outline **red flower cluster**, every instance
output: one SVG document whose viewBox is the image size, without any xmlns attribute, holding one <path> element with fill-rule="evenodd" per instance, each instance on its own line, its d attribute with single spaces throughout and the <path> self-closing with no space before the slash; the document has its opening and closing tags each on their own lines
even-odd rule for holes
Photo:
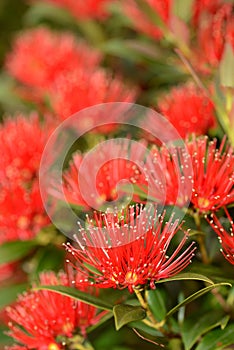
<svg viewBox="0 0 234 350">
<path fill-rule="evenodd" d="M 183 253 L 179 254 L 187 239 L 187 233 L 185 233 L 183 238 L 170 257 L 166 256 L 169 244 L 176 233 L 181 227 L 178 222 L 171 219 L 163 225 L 164 215 L 158 215 L 156 210 L 152 208 L 145 210 L 131 207 L 124 212 L 118 213 L 95 214 L 94 220 L 89 221 L 86 229 L 80 227 L 79 234 L 75 237 L 81 249 L 76 249 L 68 243 L 66 246 L 78 265 L 74 267 L 80 271 L 87 269 L 89 264 L 98 271 L 88 278 L 79 281 L 85 285 L 93 284 L 98 287 L 105 288 L 128 288 L 130 292 L 141 285 L 145 285 L 149 283 L 151 288 L 155 288 L 155 282 L 161 279 L 170 277 L 176 274 L 182 270 L 189 264 L 195 249 L 192 243 Z M 125 224 L 125 215 L 127 219 Z"/>
<path fill-rule="evenodd" d="M 212 219 L 208 221 L 214 230 L 218 235 L 223 249 L 221 250 L 224 256 L 230 263 L 234 265 L 234 224 L 233 220 L 228 212 L 226 208 L 225 207 L 225 212 L 229 221 L 230 225 L 230 232 L 227 231 L 221 223 L 217 216 L 214 214 L 212 214 Z"/>
<path fill-rule="evenodd" d="M 135 0 L 127 0 L 123 2 L 124 11 L 127 15 L 132 21 L 137 30 L 146 34 L 155 39 L 159 39 L 162 38 L 163 34 L 161 30 L 138 5 Z M 157 18 L 158 17 L 163 23 L 168 25 L 170 21 L 170 15 L 172 8 L 171 0 L 146 0 L 147 5 L 151 7 L 153 15 Z"/>
<path fill-rule="evenodd" d="M 181 137 L 185 138 L 187 134 L 192 133 L 199 135 L 206 134 L 211 128 L 215 126 L 215 117 L 214 108 L 213 104 L 207 95 L 202 91 L 192 84 L 187 84 L 172 89 L 165 97 L 161 99 L 158 105 L 160 113 L 167 118 L 178 131 L 180 133 Z"/>
<path fill-rule="evenodd" d="M 85 108 L 89 107 L 96 104 L 112 102 L 134 102 L 136 97 L 137 92 L 135 88 L 129 87 L 125 85 L 121 78 L 114 77 L 101 69 L 94 70 L 83 67 L 82 69 L 78 69 L 59 76 L 56 80 L 50 91 L 51 104 L 55 113 L 63 120 L 80 111 Z M 94 127 L 103 121 L 103 114 L 98 114 L 95 119 L 90 118 L 89 116 L 82 118 L 79 126 L 81 130 L 85 127 Z"/>
<path fill-rule="evenodd" d="M 209 142 L 207 137 L 201 137 L 197 139 L 193 138 L 192 142 L 187 142 L 188 150 L 190 154 L 193 168 L 193 191 L 191 201 L 194 207 L 198 209 L 199 211 L 204 212 L 211 210 L 216 210 L 232 202 L 234 198 L 234 155 L 232 147 L 228 145 L 225 148 L 225 137 L 223 140 L 219 148 L 216 148 L 217 144 L 217 139 Z"/>
<path fill-rule="evenodd" d="M 101 55 L 94 50 L 90 49 L 84 42 L 78 42 L 73 35 L 66 33 L 59 34 L 42 27 L 35 29 L 26 31 L 19 35 L 15 42 L 11 53 L 7 56 L 6 65 L 8 72 L 22 83 L 37 89 L 43 94 L 51 85 L 58 76 L 64 72 L 71 71 L 80 67 L 84 67 L 88 70 L 92 67 L 96 66 L 100 61 Z"/>
<path fill-rule="evenodd" d="M 110 1 L 111 0 L 85 0 L 87 1 L 81 0 L 44 0 L 44 1 L 52 3 L 63 8 L 67 10 L 75 17 L 80 20 L 86 20 L 92 18 L 104 19 L 108 15 L 107 6 Z"/>
<path fill-rule="evenodd" d="M 2 149 L 2 155 L 0 161 L 0 178 L 1 182 L 0 209 L 0 227 L 1 231 L 0 238 L 0 243 L 18 239 L 25 240 L 33 238 L 38 231 L 43 227 L 48 224 L 48 218 L 45 212 L 40 195 L 38 175 L 40 161 L 44 147 L 50 132 L 48 125 L 44 127 L 40 125 L 38 115 L 32 115 L 27 119 L 21 115 L 13 119 L 7 119 L 0 128 L 0 141 Z"/>
<path fill-rule="evenodd" d="M 69 339 L 73 337 L 73 334 L 78 328 L 85 337 L 87 327 L 95 323 L 101 317 L 96 314 L 97 310 L 93 307 L 73 299 L 54 292 L 43 290 L 38 291 L 31 291 L 19 296 L 18 300 L 14 306 L 6 309 L 7 315 L 10 320 L 9 325 L 10 330 L 9 335 L 22 345 L 11 346 L 9 350 L 21 350 L 34 349 L 43 350 L 47 349 L 54 350 L 65 349 Z M 52 272 L 48 272 L 40 275 L 40 285 L 54 286 L 58 285 L 69 286 L 71 282 L 67 274 L 61 273 L 57 276 Z M 77 276 L 74 282 L 75 287 L 84 291 L 84 287 L 79 285 L 79 279 Z M 92 292 L 87 287 L 86 292 Z"/>
</svg>

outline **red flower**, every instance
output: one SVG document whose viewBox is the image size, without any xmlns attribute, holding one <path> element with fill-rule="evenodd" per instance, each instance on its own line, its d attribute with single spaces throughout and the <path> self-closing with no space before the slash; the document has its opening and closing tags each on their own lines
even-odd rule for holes
<svg viewBox="0 0 234 350">
<path fill-rule="evenodd" d="M 211 15 L 203 21 L 202 20 L 198 29 L 198 45 L 197 64 L 201 66 L 201 63 L 206 66 L 208 62 L 208 64 L 215 67 L 218 66 L 223 54 L 226 43 L 229 43 L 234 51 L 234 25 L 233 4 L 227 3 L 221 6 L 213 15 Z"/>
<path fill-rule="evenodd" d="M 151 156 L 148 157 L 144 168 L 147 181 L 147 183 L 141 183 L 138 185 L 144 192 L 148 191 L 150 199 L 165 205 L 176 205 L 180 207 L 186 206 L 189 202 L 192 189 L 192 176 L 191 172 L 192 166 L 189 164 L 190 160 L 190 156 L 185 148 L 173 147 L 168 148 L 163 146 L 159 149 L 155 146 L 151 150 Z"/>
<path fill-rule="evenodd" d="M 194 207 L 203 212 L 220 208 L 229 203 L 233 202 L 234 196 L 234 155 L 232 147 L 228 145 L 225 148 L 225 137 L 223 140 L 219 148 L 216 148 L 217 144 L 217 140 L 214 140 L 208 143 L 208 137 L 201 137 L 197 139 L 193 138 L 192 142 L 187 142 L 187 146 L 190 154 L 193 167 L 194 179 L 192 196 L 191 201 Z"/>
<path fill-rule="evenodd" d="M 151 288 L 155 288 L 154 283 L 160 279 L 167 278 L 176 274 L 182 270 L 189 264 L 195 249 L 192 243 L 184 252 L 178 255 L 187 238 L 186 232 L 183 238 L 170 257 L 166 256 L 167 250 L 170 243 L 175 234 L 181 227 L 177 221 L 173 222 L 172 218 L 163 226 L 164 215 L 157 217 L 157 211 L 136 209 L 134 212 L 134 207 L 130 207 L 126 212 L 117 213 L 95 214 L 94 221 L 89 219 L 87 229 L 81 227 L 76 238 L 77 242 L 80 246 L 80 249 L 73 248 L 69 243 L 66 245 L 67 249 L 78 263 L 77 270 L 88 269 L 86 263 L 95 268 L 98 272 L 93 274 L 89 279 L 85 278 L 79 281 L 84 284 L 93 284 L 98 287 L 105 288 L 128 288 L 130 292 L 133 292 L 134 288 L 149 283 Z M 124 217 L 125 213 L 127 218 L 125 223 Z"/>
<path fill-rule="evenodd" d="M 57 293 L 44 290 L 40 291 L 31 291 L 20 296 L 14 307 L 8 307 L 6 311 L 10 320 L 9 325 L 10 330 L 9 335 L 21 344 L 8 348 L 12 350 L 36 349 L 43 350 L 49 349 L 54 350 L 65 349 L 67 344 L 74 335 L 78 328 L 84 337 L 87 327 L 97 322 L 96 308 Z M 48 272 L 40 275 L 40 285 L 59 285 L 70 286 L 69 278 L 65 273 L 61 273 L 57 276 L 52 272 Z M 76 277 L 75 286 L 84 290 L 84 287 L 79 286 L 78 281 Z"/>
<path fill-rule="evenodd" d="M 146 149 L 143 143 L 130 144 L 130 141 L 124 142 L 118 142 L 118 140 L 112 140 L 97 146 L 92 152 L 85 155 L 75 154 L 69 168 L 64 175 L 63 189 L 58 190 L 57 184 L 54 184 L 54 189 L 51 193 L 57 197 L 61 197 L 61 191 L 63 192 L 67 201 L 74 204 L 86 207 L 99 208 L 108 202 L 116 201 L 124 197 L 130 201 L 129 193 L 117 186 L 119 185 L 136 184 L 144 181 L 144 175 L 142 172 L 141 163 L 143 160 Z"/>
<path fill-rule="evenodd" d="M 126 0 L 123 4 L 125 13 L 130 17 L 135 26 L 137 30 L 146 34 L 155 39 L 160 39 L 163 34 L 161 30 L 153 22 L 146 13 L 145 14 L 137 4 L 135 0 Z M 171 0 L 146 0 L 147 4 L 152 8 L 152 12 L 162 20 L 165 24 L 169 24 L 170 19 L 171 5 Z"/>
<path fill-rule="evenodd" d="M 39 118 L 36 114 L 33 114 L 28 118 L 19 115 L 13 119 L 6 119 L 0 127 L 0 140 L 1 148 L 0 171 L 1 184 L 4 188 L 3 180 L 16 183 L 18 181 L 29 184 L 29 182 L 38 177 L 39 166 L 42 154 L 49 135 L 53 125 L 40 125 Z"/>
<path fill-rule="evenodd" d="M 200 20 L 201 20 L 206 16 L 210 14 L 214 14 L 223 1 L 224 0 L 195 0 L 193 4 L 193 17 L 194 25 L 197 26 Z"/>
<path fill-rule="evenodd" d="M 28 240 L 34 238 L 36 234 L 40 231 L 40 229 L 49 224 L 49 219 L 46 214 L 41 198 L 40 193 L 38 180 L 35 180 L 32 185 L 31 189 L 29 190 L 22 186 L 8 183 L 1 187 L 0 202 L 0 244 L 6 242 L 16 240 Z"/>
<path fill-rule="evenodd" d="M 70 34 L 66 33 L 60 34 L 52 32 L 45 28 L 42 27 L 37 29 L 29 30 L 19 35 L 14 44 L 12 52 L 8 56 L 6 60 L 6 66 L 10 74 L 20 81 L 20 82 L 37 89 L 43 94 L 53 82 L 58 75 L 81 66 L 86 68 L 88 70 L 99 63 L 100 59 L 100 55 L 95 51 L 91 49 L 81 42 L 77 42 L 75 38 Z"/>
<path fill-rule="evenodd" d="M 209 129 L 215 126 L 215 117 L 214 108 L 213 104 L 203 91 L 200 90 L 191 84 L 187 84 L 172 89 L 158 104 L 160 113 L 168 119 L 178 131 L 183 138 L 190 133 L 194 133 L 198 135 L 205 134 L 209 131 Z"/>
<path fill-rule="evenodd" d="M 88 70 L 85 66 L 85 69 L 79 69 L 60 76 L 56 81 L 50 92 L 51 104 L 56 114 L 63 120 L 87 107 L 102 103 L 115 102 L 134 102 L 136 95 L 136 89 L 125 86 L 127 85 L 119 78 L 113 77 L 101 69 L 93 71 Z M 94 127 L 103 121 L 103 114 L 98 113 L 96 117 L 92 119 L 89 115 L 81 120 L 79 126 L 81 130 L 85 127 Z"/>
<path fill-rule="evenodd" d="M 80 20 L 84 20 L 92 18 L 104 19 L 107 15 L 108 14 L 107 10 L 107 6 L 110 1 L 111 0 L 85 0 L 87 1 L 81 0 L 45 0 L 43 1 L 49 2 L 68 10 L 73 16 Z"/>
<path fill-rule="evenodd" d="M 228 212 L 226 208 L 225 209 L 226 214 L 231 226 L 230 227 L 230 232 L 227 231 L 221 223 L 216 215 L 212 214 L 212 219 L 208 220 L 210 224 L 214 230 L 218 235 L 223 249 L 221 250 L 224 256 L 230 263 L 234 265 L 234 224 L 233 220 Z"/>
</svg>

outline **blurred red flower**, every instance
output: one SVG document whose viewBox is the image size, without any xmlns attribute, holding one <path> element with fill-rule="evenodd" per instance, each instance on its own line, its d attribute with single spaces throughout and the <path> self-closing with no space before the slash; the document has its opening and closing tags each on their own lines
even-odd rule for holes
<svg viewBox="0 0 234 350">
<path fill-rule="evenodd" d="M 68 10 L 73 16 L 80 20 L 85 20 L 93 18 L 101 19 L 105 19 L 108 15 L 107 6 L 109 2 L 110 4 L 110 0 L 85 0 L 87 1 L 81 0 L 45 0 L 43 1 L 49 2 Z"/>
<path fill-rule="evenodd" d="M 214 14 L 217 10 L 220 5 L 225 1 L 221 0 L 195 0 L 193 3 L 193 21 L 195 26 L 197 26 L 200 20 L 201 20 L 206 16 L 210 14 Z"/>
<path fill-rule="evenodd" d="M 197 63 L 198 67 L 203 66 L 207 67 L 207 63 L 208 64 L 213 67 L 217 67 L 222 58 L 226 42 L 229 43 L 234 50 L 234 5 L 230 3 L 226 3 L 221 6 L 218 9 L 215 13 L 208 16 L 203 20 L 201 20 L 198 29 L 197 57 Z"/>
<path fill-rule="evenodd" d="M 21 344 L 10 347 L 8 348 L 12 350 L 36 349 L 41 350 L 49 349 L 54 350 L 65 349 L 70 338 L 79 330 L 82 335 L 85 336 L 87 327 L 97 322 L 99 318 L 96 314 L 98 310 L 94 307 L 54 292 L 43 290 L 39 291 L 31 291 L 19 296 L 15 305 L 6 309 L 8 319 L 10 320 L 9 325 L 10 330 L 9 335 L 14 339 Z M 61 272 L 57 277 L 54 272 L 48 272 L 40 274 L 40 284 L 50 286 L 60 285 L 69 286 L 71 282 L 68 275 Z M 78 278 L 76 278 L 74 286 L 84 291 L 91 292 L 90 288 L 84 288 L 78 284 Z"/>
<path fill-rule="evenodd" d="M 95 70 L 89 70 L 85 67 L 66 74 L 60 75 L 50 91 L 50 96 L 52 108 L 53 108 L 55 113 L 63 120 L 80 111 L 85 108 L 98 104 L 112 102 L 134 102 L 136 97 L 137 92 L 136 88 L 127 86 L 121 78 L 115 77 L 101 69 Z M 92 118 L 88 114 L 87 118 L 83 117 L 79 125 L 81 130 L 86 127 L 94 127 L 103 121 L 103 114 L 97 114 L 96 118 Z"/>
<path fill-rule="evenodd" d="M 137 30 L 148 35 L 154 39 L 158 39 L 162 38 L 163 34 L 161 30 L 152 20 L 139 6 L 135 0 L 127 0 L 123 2 L 123 7 L 126 14 L 132 21 Z M 170 21 L 171 5 L 172 7 L 171 0 L 146 0 L 146 2 L 152 9 L 152 17 L 154 14 L 156 18 L 158 17 L 165 24 L 169 24 Z"/>
<path fill-rule="evenodd" d="M 68 202 L 81 206 L 94 208 L 96 209 L 109 202 L 117 201 L 123 199 L 131 201 L 131 194 L 122 187 L 121 190 L 121 185 L 137 184 L 144 181 L 145 176 L 141 167 L 146 149 L 143 143 L 130 144 L 130 140 L 123 142 L 118 142 L 118 140 L 111 140 L 99 145 L 91 152 L 82 156 L 79 153 L 74 155 L 70 166 L 64 175 L 64 180 L 62 190 Z M 57 189 L 57 184 L 54 184 L 52 193 L 57 197 L 61 197 L 61 193 Z"/>
<path fill-rule="evenodd" d="M 211 215 L 213 219 L 207 219 L 214 230 L 218 235 L 220 240 L 220 242 L 222 245 L 222 250 L 221 250 L 224 256 L 230 263 L 234 265 L 234 222 L 226 208 L 224 208 L 230 225 L 230 231 L 228 232 L 224 227 L 219 218 L 214 214 Z"/>
<path fill-rule="evenodd" d="M 77 249 L 73 247 L 69 243 L 66 245 L 67 249 L 78 264 L 75 268 L 80 271 L 87 269 L 88 264 L 95 268 L 98 272 L 93 274 L 89 279 L 85 278 L 79 282 L 94 285 L 101 288 L 128 288 L 130 292 L 141 285 L 145 285 L 149 283 L 151 288 L 155 289 L 155 282 L 161 279 L 170 277 L 176 274 L 182 270 L 189 264 L 195 249 L 192 243 L 183 253 L 179 254 L 187 239 L 187 232 L 184 236 L 179 244 L 172 253 L 169 258 L 166 254 L 170 243 L 177 231 L 181 229 L 178 221 L 171 218 L 163 225 L 164 215 L 158 215 L 156 210 L 152 208 L 146 210 L 132 207 L 125 211 L 94 214 L 94 220 L 89 220 L 86 229 L 80 226 L 79 233 L 75 238 L 80 247 Z M 72 264 L 68 259 L 68 263 Z"/>
<path fill-rule="evenodd" d="M 71 33 L 59 33 L 53 32 L 48 29 L 40 26 L 39 28 L 26 31 L 20 34 L 16 39 L 11 52 L 6 59 L 6 68 L 10 74 L 22 83 L 34 88 L 41 92 L 41 94 L 45 94 L 50 85 L 52 84 L 57 76 L 64 72 L 71 71 L 78 67 L 84 67 L 88 70 L 99 63 L 101 58 L 100 54 L 96 51 L 90 48 L 84 42 L 77 42 L 76 38 Z"/>
<path fill-rule="evenodd" d="M 190 83 L 176 87 L 171 89 L 171 91 L 161 99 L 158 104 L 159 112 L 168 119 L 177 130 L 181 136 L 181 137 L 185 138 L 187 134 L 194 133 L 198 135 L 206 134 L 211 128 L 215 126 L 215 117 L 214 106 L 212 102 L 206 94 L 194 85 Z"/>
<path fill-rule="evenodd" d="M 217 139 L 209 142 L 207 137 L 201 137 L 187 142 L 187 146 L 190 154 L 193 168 L 193 191 L 191 201 L 194 207 L 198 209 L 199 211 L 204 212 L 212 210 L 216 210 L 232 202 L 234 198 L 234 157 L 233 148 L 229 145 L 225 145 L 225 138 L 223 139 L 219 148 L 216 148 L 217 144 Z"/>
</svg>

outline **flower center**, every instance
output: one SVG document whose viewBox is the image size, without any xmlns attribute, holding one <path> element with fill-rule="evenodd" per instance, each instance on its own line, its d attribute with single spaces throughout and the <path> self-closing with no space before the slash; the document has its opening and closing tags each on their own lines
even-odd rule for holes
<svg viewBox="0 0 234 350">
<path fill-rule="evenodd" d="M 198 206 L 201 208 L 208 208 L 210 204 L 210 201 L 206 198 L 201 198 L 203 197 L 199 198 L 198 199 Z"/>
<path fill-rule="evenodd" d="M 137 282 L 138 278 L 137 274 L 134 272 L 130 271 L 126 273 L 125 277 L 125 281 L 126 283 L 130 283 L 133 284 Z"/>
<path fill-rule="evenodd" d="M 48 350 L 60 350 L 59 346 L 55 343 L 50 343 L 48 346 Z"/>
</svg>

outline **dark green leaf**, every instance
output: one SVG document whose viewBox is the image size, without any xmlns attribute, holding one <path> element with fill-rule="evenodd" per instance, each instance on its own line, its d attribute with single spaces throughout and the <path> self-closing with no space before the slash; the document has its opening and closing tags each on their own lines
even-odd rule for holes
<svg viewBox="0 0 234 350">
<path fill-rule="evenodd" d="M 71 297 L 71 298 L 79 300 L 87 304 L 92 305 L 98 308 L 110 311 L 112 311 L 112 305 L 101 299 L 92 295 L 86 293 L 78 290 L 74 288 L 62 286 L 39 286 L 33 289 L 36 290 L 48 290 L 56 292 L 63 295 Z"/>
<path fill-rule="evenodd" d="M 175 281 L 188 280 L 197 280 L 205 282 L 210 284 L 214 284 L 214 282 L 212 280 L 205 276 L 200 274 L 193 273 L 187 272 L 189 273 L 182 273 L 178 274 L 175 276 L 165 279 L 160 280 L 156 282 L 157 284 L 160 283 Z"/>
<path fill-rule="evenodd" d="M 10 304 L 16 300 L 18 294 L 19 294 L 26 290 L 27 286 L 27 284 L 19 284 L 15 285 L 4 287 L 0 289 L 0 310 L 4 308 L 6 306 Z"/>
<path fill-rule="evenodd" d="M 196 342 L 202 335 L 206 333 L 212 329 L 217 327 L 219 326 L 224 329 L 229 319 L 229 316 L 224 316 L 218 312 L 217 311 L 213 312 L 212 311 L 207 314 L 203 315 L 199 315 L 199 317 L 194 317 L 190 319 L 186 319 L 184 323 L 183 322 L 182 330 L 181 332 L 183 341 L 185 346 L 185 350 L 190 350 Z"/>
<path fill-rule="evenodd" d="M 14 341 L 13 340 L 12 338 L 6 335 L 6 333 L 9 329 L 8 328 L 1 325 L 0 324 L 0 349 L 4 349 L 4 347 L 1 347 L 1 345 L 12 345 Z"/>
<path fill-rule="evenodd" d="M 114 306 L 113 311 L 115 322 L 115 326 L 117 331 L 125 325 L 131 322 L 140 320 L 145 318 L 146 316 L 146 312 L 142 307 L 123 304 L 119 304 Z"/>
<path fill-rule="evenodd" d="M 154 316 L 157 321 L 160 321 L 164 319 L 166 314 L 166 308 L 165 303 L 163 298 L 162 293 L 159 289 L 154 289 L 156 290 L 152 290 L 146 291 L 145 296 L 146 294 L 146 299 L 148 303 L 150 309 L 153 313 Z"/>
<path fill-rule="evenodd" d="M 234 324 L 231 324 L 228 326 L 223 330 L 221 329 L 215 330 L 209 333 L 202 339 L 200 343 L 196 348 L 195 350 L 220 350 L 225 348 L 229 345 L 233 345 L 234 343 Z"/>
<path fill-rule="evenodd" d="M 18 260 L 24 257 L 30 253 L 32 249 L 36 247 L 36 245 L 37 245 L 35 241 L 15 241 L 13 242 L 7 242 L 0 246 L 0 265 L 3 264 Z"/>
<path fill-rule="evenodd" d="M 194 293 L 185 299 L 180 303 L 177 305 L 167 313 L 166 318 L 170 317 L 173 314 L 178 311 L 181 307 L 186 305 L 196 299 L 210 291 L 215 288 L 217 288 L 221 286 L 231 286 L 230 284 L 226 283 L 220 283 L 216 284 L 213 284 L 198 291 Z"/>
</svg>

